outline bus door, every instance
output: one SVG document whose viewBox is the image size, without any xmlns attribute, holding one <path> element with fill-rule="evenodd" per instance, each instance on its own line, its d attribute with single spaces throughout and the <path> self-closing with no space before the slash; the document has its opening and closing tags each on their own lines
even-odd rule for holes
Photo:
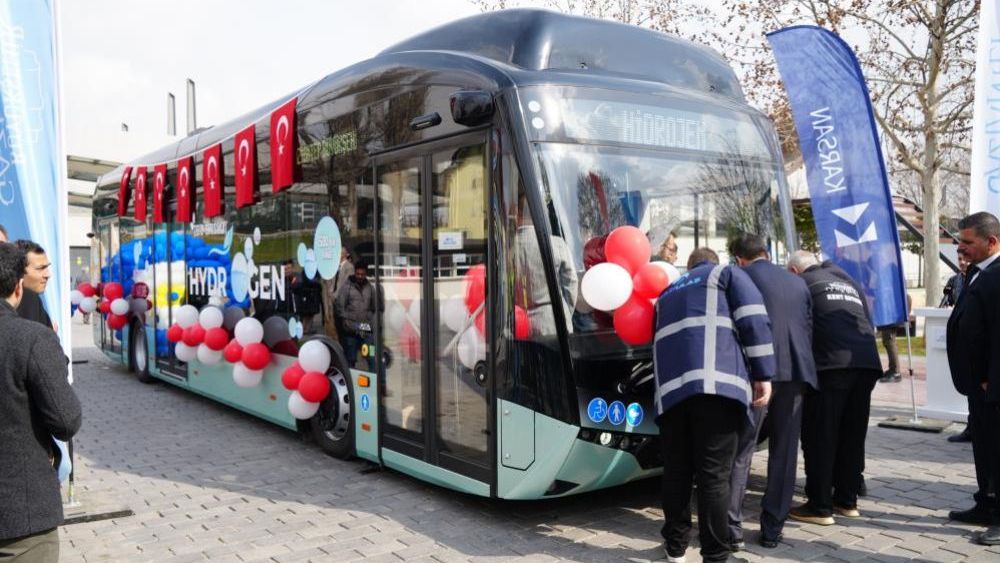
<svg viewBox="0 0 1000 563">
<path fill-rule="evenodd" d="M 440 142 L 377 159 L 376 169 L 379 209 L 377 280 L 384 297 L 378 349 L 385 351 L 384 393 L 381 402 L 382 447 L 491 485 L 494 445 L 490 437 L 494 385 L 486 364 L 486 336 L 485 266 L 487 251 L 487 187 L 486 144 L 482 135 L 462 136 L 458 141 Z"/>
<path fill-rule="evenodd" d="M 101 284 L 113 281 L 120 281 L 121 269 L 119 250 L 119 227 L 118 218 L 101 221 L 98 227 L 99 251 L 98 263 L 96 271 L 100 272 L 100 280 Z M 121 354 L 122 348 L 119 333 L 108 326 L 106 316 L 98 310 L 91 315 L 92 321 L 95 325 L 100 327 L 100 345 L 103 350 Z"/>
</svg>

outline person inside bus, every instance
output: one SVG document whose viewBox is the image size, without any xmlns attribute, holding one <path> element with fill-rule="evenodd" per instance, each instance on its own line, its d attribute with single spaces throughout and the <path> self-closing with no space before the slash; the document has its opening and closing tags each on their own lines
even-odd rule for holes
<svg viewBox="0 0 1000 563">
<path fill-rule="evenodd" d="M 698 528 L 703 561 L 746 561 L 733 556 L 729 524 L 727 516 L 730 499 L 730 481 L 740 434 L 750 422 L 750 408 L 767 406 L 770 395 L 770 381 L 777 371 L 771 330 L 762 295 L 750 277 L 738 267 L 720 264 L 717 254 L 709 248 L 697 248 L 688 259 L 688 271 L 662 293 L 656 302 L 655 339 L 653 344 L 656 408 L 663 462 L 662 501 L 665 523 L 661 531 L 668 562 L 683 562 L 690 536 L 692 484 L 697 483 Z"/>
<path fill-rule="evenodd" d="M 655 230 L 651 230 L 646 236 L 650 239 L 651 247 L 656 249 L 656 253 L 653 257 L 653 261 L 663 261 L 672 265 L 676 264 L 678 257 L 678 252 L 677 235 L 675 231 L 668 231 L 662 241 L 656 244 Z"/>
<path fill-rule="evenodd" d="M 0 429 L 0 451 L 3 457 L 4 477 L 0 484 L 0 561 L 59 561 L 59 527 L 63 521 L 62 502 L 57 474 L 52 465 L 54 454 L 51 436 L 68 442 L 79 429 L 82 419 L 81 405 L 68 381 L 67 359 L 56 335 L 52 330 L 20 317 L 16 312 L 24 290 L 25 255 L 16 245 L 4 242 L 0 246 L 0 335 L 0 359 Z"/>
<path fill-rule="evenodd" d="M 519 194 L 515 243 L 517 251 L 517 274 L 515 282 L 515 302 L 527 311 L 529 317 L 532 336 L 555 336 L 557 332 L 550 293 L 542 263 L 539 258 L 541 251 L 526 196 L 522 189 Z M 579 290 L 578 278 L 569 247 L 564 238 L 554 234 L 550 239 L 550 247 L 555 268 L 566 319 L 572 318 Z"/>
<path fill-rule="evenodd" d="M 367 265 L 359 261 L 354 264 L 354 275 L 338 293 L 336 303 L 336 313 L 342 324 L 341 340 L 348 363 L 352 367 L 357 364 L 357 355 L 363 344 L 374 345 L 373 335 L 374 317 L 377 311 L 376 294 L 375 288 L 369 281 L 367 277 Z M 373 370 L 374 364 L 371 357 L 365 356 L 365 363 L 369 371 Z"/>
<path fill-rule="evenodd" d="M 313 330 L 314 317 L 321 312 L 322 287 L 318 280 L 318 276 L 311 279 L 305 275 L 304 268 L 300 268 L 292 277 L 288 286 L 292 295 L 292 302 L 295 313 L 301 320 L 304 334 L 311 334 Z"/>
<path fill-rule="evenodd" d="M 25 292 L 18 308 L 18 314 L 23 318 L 35 321 L 53 329 L 57 329 L 46 310 L 40 296 L 45 290 L 51 274 L 50 269 L 51 264 L 44 249 L 35 242 L 27 240 L 18 240 L 15 244 L 26 255 L 26 269 L 24 275 L 24 284 Z"/>
</svg>

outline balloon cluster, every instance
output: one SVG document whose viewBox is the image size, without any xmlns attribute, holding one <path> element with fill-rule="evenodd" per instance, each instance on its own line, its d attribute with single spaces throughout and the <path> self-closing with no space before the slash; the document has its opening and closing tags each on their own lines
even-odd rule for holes
<svg viewBox="0 0 1000 563">
<path fill-rule="evenodd" d="M 654 301 L 680 274 L 674 266 L 666 262 L 650 262 L 650 247 L 648 239 L 642 231 L 632 226 L 623 226 L 615 229 L 604 239 L 588 242 L 585 254 L 596 258 L 590 260 L 581 284 L 581 292 L 586 302 L 595 309 L 607 312 L 614 311 L 613 324 L 616 332 L 623 342 L 630 345 L 642 345 L 651 342 L 653 334 Z"/>
<path fill-rule="evenodd" d="M 313 340 L 303 345 L 299 352 L 299 359 L 284 371 L 281 378 L 282 385 L 291 392 L 288 401 L 288 410 L 297 419 L 309 419 L 317 412 L 321 402 L 329 396 L 331 385 L 326 373 L 330 366 L 331 356 L 329 348 L 321 342 Z"/>
<path fill-rule="evenodd" d="M 70 292 L 70 296 L 71 304 L 77 307 L 85 313 L 93 313 L 98 307 L 97 289 L 93 287 L 90 283 L 80 283 L 76 289 Z"/>
<path fill-rule="evenodd" d="M 175 344 L 174 353 L 178 360 L 189 362 L 197 358 L 199 362 L 208 365 L 218 364 L 222 358 L 222 351 L 229 340 L 229 333 L 223 326 L 225 318 L 223 310 L 216 306 L 206 306 L 199 312 L 194 305 L 183 305 L 176 310 L 176 322 L 167 331 L 167 340 Z"/>
<path fill-rule="evenodd" d="M 143 314 L 149 309 L 149 302 L 143 297 L 135 297 L 127 296 L 123 285 L 116 282 L 108 282 L 100 286 L 100 293 L 104 299 L 98 299 L 98 289 L 87 283 L 81 283 L 70 295 L 71 305 L 78 308 L 85 313 L 90 313 L 98 311 L 106 317 L 107 323 L 110 328 L 117 331 L 122 329 L 128 322 L 128 314 Z"/>
</svg>

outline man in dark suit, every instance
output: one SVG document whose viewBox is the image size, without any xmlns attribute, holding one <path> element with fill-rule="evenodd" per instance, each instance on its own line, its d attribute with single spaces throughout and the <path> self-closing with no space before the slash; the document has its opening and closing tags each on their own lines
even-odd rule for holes
<svg viewBox="0 0 1000 563">
<path fill-rule="evenodd" d="M 48 314 L 41 299 L 51 275 L 51 264 L 44 249 L 35 242 L 28 240 L 19 240 L 14 244 L 24 253 L 27 264 L 23 280 L 24 294 L 18 307 L 18 314 L 23 318 L 35 321 L 53 329 L 57 328 Z"/>
<path fill-rule="evenodd" d="M 24 254 L 14 244 L 0 243 L 0 377 L 0 449 L 3 457 L 0 466 L 0 560 L 57 561 L 59 553 L 58 526 L 64 521 L 59 483 L 50 459 L 53 454 L 52 437 L 67 441 L 77 432 L 81 423 L 81 406 L 67 380 L 67 361 L 54 331 L 37 323 L 19 317 L 15 310 L 23 293 L 23 277 L 26 264 Z"/>
<path fill-rule="evenodd" d="M 958 252 L 969 261 L 964 286 L 949 319 L 947 327 L 947 352 L 951 374 L 956 390 L 967 397 L 974 459 L 978 489 L 974 496 L 975 505 L 967 510 L 949 512 L 949 518 L 963 522 L 991 526 L 979 538 L 980 544 L 1000 545 L 1000 508 L 995 494 L 1000 483 L 1000 414 L 997 403 L 1000 399 L 1000 321 L 996 307 L 1000 294 L 1000 259 L 1000 222 L 993 214 L 978 212 L 963 218 L 958 224 L 960 230 Z"/>
<path fill-rule="evenodd" d="M 760 545 L 770 548 L 777 547 L 782 537 L 782 530 L 791 506 L 795 482 L 804 392 L 809 388 L 816 389 L 817 383 L 812 348 L 812 304 L 809 289 L 801 278 L 770 262 L 765 241 L 762 237 L 752 234 L 741 234 L 730 241 L 729 250 L 760 291 L 771 323 L 777 371 L 772 381 L 771 404 L 754 408 L 754 424 L 746 426 L 740 437 L 739 448 L 732 473 L 729 521 L 735 547 L 743 547 L 742 507 L 753 454 L 764 417 L 770 418 L 769 451 L 766 489 L 762 500 Z"/>
</svg>

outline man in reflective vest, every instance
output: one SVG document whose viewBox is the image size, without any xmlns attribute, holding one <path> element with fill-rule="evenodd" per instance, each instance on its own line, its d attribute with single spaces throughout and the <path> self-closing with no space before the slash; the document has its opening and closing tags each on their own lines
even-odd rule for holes
<svg viewBox="0 0 1000 563">
<path fill-rule="evenodd" d="M 711 249 L 699 248 L 690 255 L 687 273 L 674 282 L 657 300 L 654 348 L 654 367 L 656 379 L 656 404 L 664 465 L 662 500 L 665 522 L 662 532 L 668 562 L 683 562 L 691 529 L 690 501 L 692 481 L 697 480 L 700 551 L 704 561 L 742 561 L 732 556 L 727 513 L 730 497 L 730 478 L 740 432 L 750 422 L 749 407 L 766 405 L 770 395 L 770 380 L 777 371 L 770 326 L 762 295 L 748 275 L 737 267 L 719 265 L 718 256 Z"/>
</svg>

